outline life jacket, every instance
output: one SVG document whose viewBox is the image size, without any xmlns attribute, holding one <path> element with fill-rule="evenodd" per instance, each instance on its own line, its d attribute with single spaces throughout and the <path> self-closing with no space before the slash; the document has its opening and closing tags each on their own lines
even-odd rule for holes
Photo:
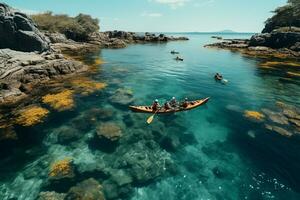
<svg viewBox="0 0 300 200">
<path fill-rule="evenodd" d="M 154 102 L 152 105 L 152 109 L 155 110 L 157 110 L 159 105 L 157 102 Z"/>
</svg>

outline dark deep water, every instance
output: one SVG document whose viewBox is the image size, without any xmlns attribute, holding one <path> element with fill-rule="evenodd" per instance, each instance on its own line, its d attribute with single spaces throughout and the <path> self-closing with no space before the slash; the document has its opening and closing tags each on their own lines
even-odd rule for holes
<svg viewBox="0 0 300 200">
<path fill-rule="evenodd" d="M 287 77 L 284 69 L 274 70 L 260 67 L 261 59 L 244 57 L 240 54 L 228 51 L 204 48 L 203 45 L 214 42 L 208 34 L 189 34 L 189 41 L 160 44 L 131 45 L 127 48 L 118 50 L 104 49 L 99 53 L 86 55 L 87 61 L 100 57 L 106 62 L 100 66 L 98 71 L 91 75 L 94 80 L 105 82 L 108 86 L 104 89 L 87 95 L 75 94 L 75 109 L 59 112 L 52 110 L 45 122 L 29 128 L 15 127 L 19 137 L 19 142 L 7 143 L 1 147 L 0 174 L 0 199 L 35 199 L 40 191 L 48 191 L 67 192 L 69 187 L 84 179 L 93 177 L 105 186 L 112 185 L 118 191 L 121 198 L 128 196 L 133 200 L 156 199 L 180 199 L 184 200 L 203 199 L 300 199 L 300 141 L 298 136 L 286 137 L 265 128 L 265 122 L 258 123 L 243 116 L 245 110 L 258 111 L 265 109 L 276 110 L 276 101 L 299 107 L 300 103 L 300 77 Z M 137 105 L 149 104 L 157 97 L 161 103 L 173 97 L 195 99 L 212 97 L 208 104 L 191 111 L 168 115 L 156 116 L 151 126 L 146 124 L 146 120 L 149 115 L 130 112 L 124 102 L 118 103 L 111 98 L 120 87 L 124 99 Z M 77 170 L 75 182 L 51 186 L 46 185 L 50 164 L 65 157 L 72 158 Z M 118 144 L 105 146 L 94 141 L 96 127 L 109 122 L 118 125 L 122 131 L 122 136 Z M 61 130 L 76 133 L 76 138 L 67 142 L 59 142 L 58 136 Z M 212 76 L 219 71 L 229 82 L 225 85 L 215 81 Z M 174 49 L 180 52 L 185 62 L 177 62 L 169 52 Z M 224 34 L 224 38 L 250 38 L 250 34 Z M 299 73 L 299 65 L 288 70 Z M 111 195 L 118 192 L 106 191 Z"/>
</svg>

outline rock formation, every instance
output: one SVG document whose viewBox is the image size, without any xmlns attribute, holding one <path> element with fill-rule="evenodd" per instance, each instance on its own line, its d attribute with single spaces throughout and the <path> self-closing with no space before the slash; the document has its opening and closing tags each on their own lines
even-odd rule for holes
<svg viewBox="0 0 300 200">
<path fill-rule="evenodd" d="M 9 48 L 15 50 L 29 52 L 33 51 L 37 51 L 41 52 L 49 50 L 49 41 L 36 27 L 34 23 L 27 15 L 16 10 L 3 3 L 0 3 L 0 48 Z"/>
<path fill-rule="evenodd" d="M 68 60 L 64 59 L 63 55 L 55 53 L 49 53 L 37 54 L 32 52 L 28 53 L 6 49 L 2 49 L 0 52 L 0 85 L 1 89 L 0 94 L 0 103 L 13 102 L 23 98 L 33 89 L 27 85 L 33 84 L 37 84 L 43 81 L 49 80 L 73 73 L 86 70 L 88 68 L 81 63 L 76 61 Z"/>
</svg>

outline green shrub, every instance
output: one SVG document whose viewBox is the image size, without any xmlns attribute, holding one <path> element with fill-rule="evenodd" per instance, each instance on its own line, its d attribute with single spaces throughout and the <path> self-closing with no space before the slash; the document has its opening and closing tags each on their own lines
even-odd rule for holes
<svg viewBox="0 0 300 200">
<path fill-rule="evenodd" d="M 273 16 L 266 21 L 266 24 L 264 29 L 263 32 L 270 32 L 274 30 L 274 29 L 278 29 L 281 27 L 300 27 L 300 0 L 288 0 L 288 1 L 287 5 L 280 7 L 279 7 L 273 11 L 275 13 L 274 16 Z"/>
<path fill-rule="evenodd" d="M 58 32 L 66 35 L 67 38 L 72 39 L 76 41 L 85 41 L 91 33 L 99 31 L 99 20 L 97 19 L 93 19 L 91 16 L 83 14 L 79 14 L 78 16 L 74 17 L 70 17 L 66 15 L 55 15 L 54 16 L 52 12 L 48 12 L 40 14 L 34 15 L 31 16 L 34 21 L 37 25 L 39 29 L 46 31 L 53 32 Z"/>
</svg>

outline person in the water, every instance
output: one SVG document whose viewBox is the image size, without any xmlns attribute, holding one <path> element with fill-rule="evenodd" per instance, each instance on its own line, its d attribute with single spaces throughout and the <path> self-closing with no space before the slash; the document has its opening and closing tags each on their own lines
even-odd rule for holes
<svg viewBox="0 0 300 200">
<path fill-rule="evenodd" d="M 152 105 L 152 109 L 155 111 L 159 109 L 160 109 L 160 105 L 158 101 L 158 99 L 155 99 Z"/>
</svg>

